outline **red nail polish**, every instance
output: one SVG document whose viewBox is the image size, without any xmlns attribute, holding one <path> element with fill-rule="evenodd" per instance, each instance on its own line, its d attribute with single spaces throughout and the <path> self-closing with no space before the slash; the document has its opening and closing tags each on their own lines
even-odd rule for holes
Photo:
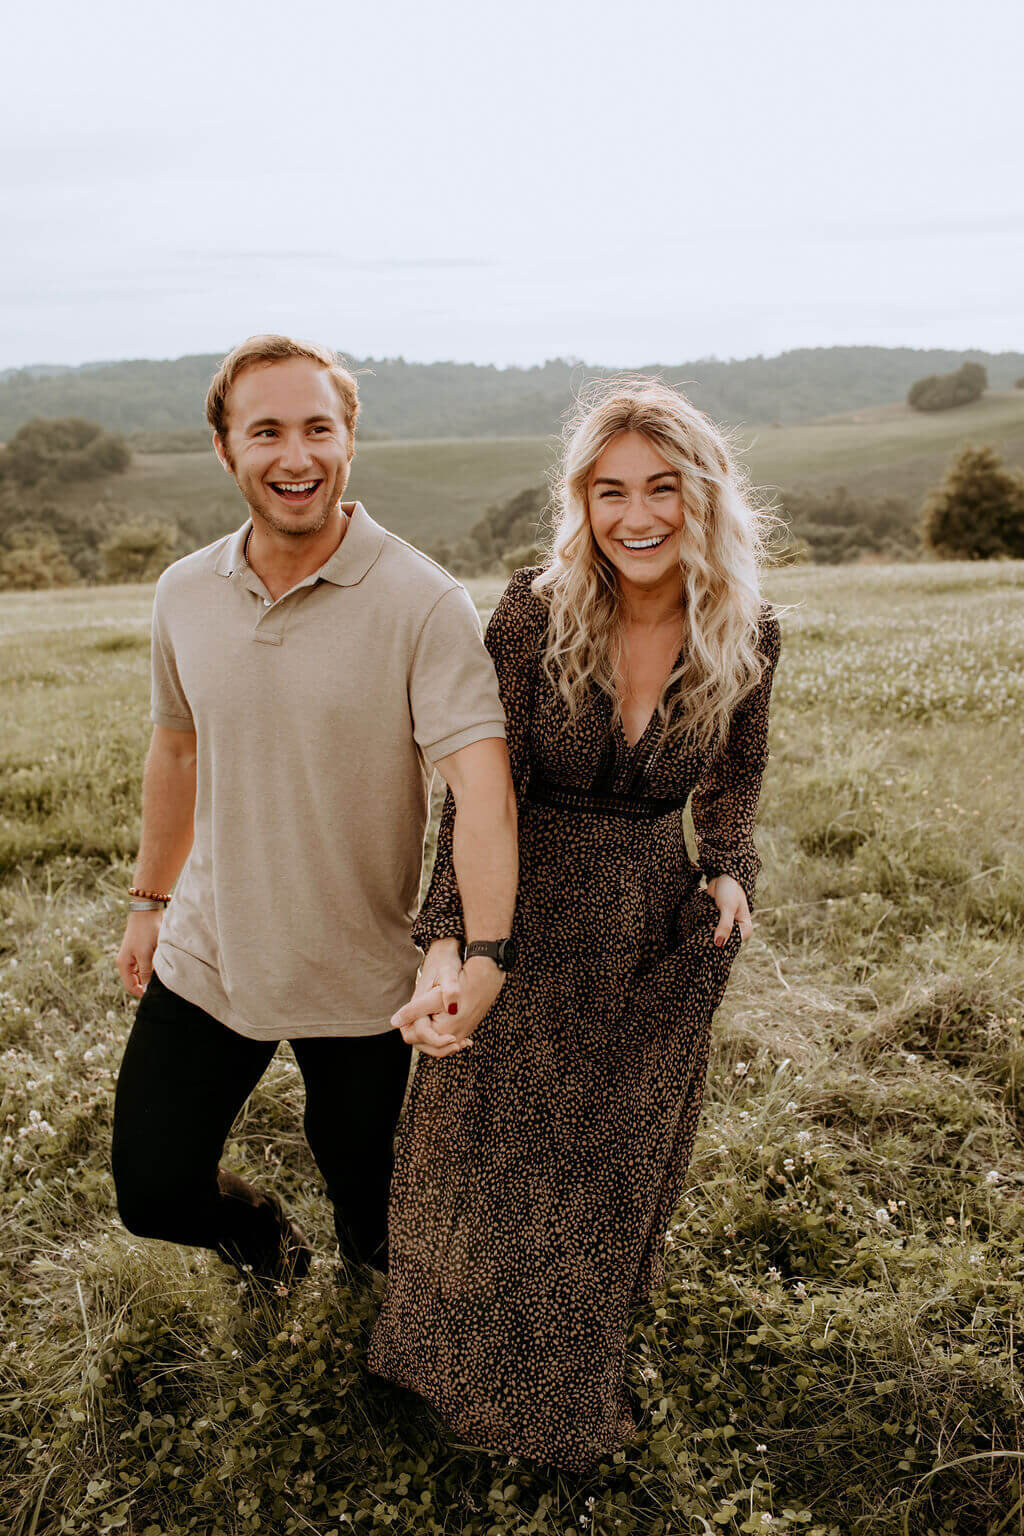
<svg viewBox="0 0 1024 1536">
<path fill-rule="evenodd" d="M 453 1003 L 448 1006 L 448 1010 L 449 1015 L 453 1015 L 457 1013 L 458 1009 L 457 1004 Z"/>
</svg>

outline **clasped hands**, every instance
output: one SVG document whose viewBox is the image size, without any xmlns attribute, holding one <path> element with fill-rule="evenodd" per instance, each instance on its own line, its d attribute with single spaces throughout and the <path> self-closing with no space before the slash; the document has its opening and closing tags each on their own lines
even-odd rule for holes
<svg viewBox="0 0 1024 1536">
<path fill-rule="evenodd" d="M 436 1057 L 446 1057 L 472 1046 L 472 1033 L 494 1003 L 505 980 L 505 975 L 494 962 L 485 957 L 475 957 L 463 966 L 459 942 L 454 939 L 436 940 L 426 953 L 413 997 L 392 1016 L 391 1024 L 399 1029 L 406 1043 L 416 1046 L 421 1053 Z"/>
<path fill-rule="evenodd" d="M 390 1023 L 401 1031 L 404 1040 L 426 1055 L 442 1058 L 472 1046 L 472 1033 L 493 1005 L 505 980 L 504 973 L 491 961 L 481 956 L 462 966 L 459 941 L 453 939 L 435 940 L 426 954 L 412 999 L 393 1015 Z M 707 890 L 719 909 L 719 920 L 712 939 L 717 947 L 724 945 L 736 923 L 743 941 L 749 938 L 754 928 L 744 888 L 731 876 L 721 875 L 707 881 Z"/>
</svg>

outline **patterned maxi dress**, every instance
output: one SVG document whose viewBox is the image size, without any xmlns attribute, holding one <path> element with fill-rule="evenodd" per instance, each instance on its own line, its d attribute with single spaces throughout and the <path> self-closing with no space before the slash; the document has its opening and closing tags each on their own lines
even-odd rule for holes
<svg viewBox="0 0 1024 1536">
<path fill-rule="evenodd" d="M 567 711 L 539 667 L 547 605 L 529 589 L 537 568 L 515 574 L 486 628 L 508 721 L 508 742 L 519 809 L 518 963 L 467 1050 L 444 1060 L 420 1055 L 397 1140 L 390 1217 L 390 1278 L 370 1346 L 370 1369 L 422 1394 L 463 1441 L 580 1471 L 622 1444 L 635 1428 L 623 1379 L 628 1316 L 664 1280 L 663 1247 L 691 1154 L 705 1085 L 710 1027 L 741 940 L 737 926 L 722 949 L 712 944 L 718 909 L 699 881 L 725 872 L 740 880 L 750 900 L 760 864 L 751 837 L 767 748 L 768 702 L 779 645 L 778 620 L 764 607 L 758 644 L 766 660 L 763 680 L 736 711 L 725 750 L 713 760 L 687 746 L 660 748 L 657 714 L 633 748 L 611 723 L 611 702 L 596 689 L 592 707 L 566 730 Z M 438 937 L 465 935 L 452 862 L 453 802 L 444 807 L 433 878 L 413 935 L 423 949 Z M 687 856 L 682 809 L 691 793 L 699 865 Z"/>
</svg>

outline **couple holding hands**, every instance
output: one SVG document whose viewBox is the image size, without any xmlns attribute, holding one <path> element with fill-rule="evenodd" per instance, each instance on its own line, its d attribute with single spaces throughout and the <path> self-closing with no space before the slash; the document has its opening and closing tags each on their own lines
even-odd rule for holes
<svg viewBox="0 0 1024 1536">
<path fill-rule="evenodd" d="M 227 356 L 206 397 L 215 450 L 250 508 L 242 529 L 172 565 L 158 581 L 153 618 L 153 735 L 144 772 L 142 837 L 118 970 L 140 1002 L 117 1081 L 112 1156 L 120 1215 L 133 1233 L 211 1248 L 265 1286 L 302 1278 L 312 1250 L 275 1195 L 219 1164 L 232 1123 L 283 1039 L 291 1041 L 306 1087 L 304 1130 L 325 1182 L 343 1259 L 388 1274 L 368 1357 L 371 1370 L 423 1395 L 461 1440 L 581 1472 L 636 1432 L 623 1370 L 629 1316 L 663 1280 L 663 1248 L 693 1147 L 706 1076 L 711 1021 L 750 921 L 758 859 L 753 840 L 780 626 L 759 591 L 764 525 L 720 432 L 678 392 L 653 378 L 604 381 L 579 401 L 565 431 L 550 558 L 511 577 L 482 638 L 474 605 L 460 583 L 345 497 L 359 406 L 355 380 L 328 348 L 258 335 Z M 417 909 L 432 770 L 448 783 L 430 889 Z M 691 861 L 682 824 L 688 799 L 698 846 Z"/>
</svg>

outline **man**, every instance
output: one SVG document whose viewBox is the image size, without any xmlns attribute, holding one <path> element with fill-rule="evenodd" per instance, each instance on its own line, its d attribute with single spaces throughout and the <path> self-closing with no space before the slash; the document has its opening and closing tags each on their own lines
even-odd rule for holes
<svg viewBox="0 0 1024 1536">
<path fill-rule="evenodd" d="M 436 1056 L 462 1049 L 499 992 L 504 974 L 486 953 L 453 965 L 450 955 L 419 989 L 441 985 L 452 1033 L 423 1018 L 402 1038 L 390 1018 L 413 989 L 417 959 L 409 937 L 419 887 L 432 767 L 441 771 L 458 804 L 456 863 L 468 940 L 497 941 L 510 935 L 517 876 L 516 812 L 496 679 L 470 598 L 449 573 L 374 522 L 359 502 L 342 502 L 353 455 L 358 403 L 356 382 L 331 351 L 278 336 L 257 336 L 227 356 L 206 397 L 215 450 L 247 501 L 251 518 L 237 532 L 173 564 L 158 581 L 153 614 L 153 734 L 145 767 L 140 848 L 118 968 L 127 990 L 142 998 L 123 1059 L 116 1092 L 112 1158 L 120 1215 L 134 1233 L 212 1248 L 265 1285 L 300 1277 L 309 1267 L 311 1248 L 277 1197 L 218 1164 L 231 1125 L 283 1039 L 290 1039 L 306 1085 L 304 1129 L 332 1203 L 340 1252 L 347 1261 L 386 1268 L 386 1219 L 394 1129 L 403 1099 L 413 1043 Z"/>
</svg>

